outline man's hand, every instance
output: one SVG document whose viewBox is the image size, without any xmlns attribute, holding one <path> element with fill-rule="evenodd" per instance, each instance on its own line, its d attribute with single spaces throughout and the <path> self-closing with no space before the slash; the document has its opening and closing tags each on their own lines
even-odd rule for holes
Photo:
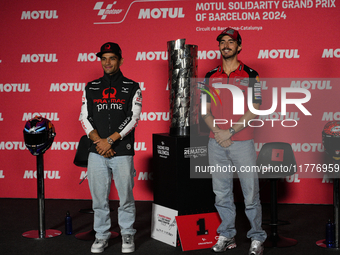
<svg viewBox="0 0 340 255">
<path fill-rule="evenodd" d="M 233 145 L 233 141 L 231 139 L 227 139 L 229 140 L 224 141 L 221 143 L 218 144 L 225 148 L 229 147 L 232 143 Z"/>
<path fill-rule="evenodd" d="M 229 130 L 224 130 L 220 129 L 215 131 L 214 132 L 215 137 L 214 135 L 214 137 L 217 142 L 221 145 L 222 142 L 226 141 L 231 138 L 232 135 Z"/>
<path fill-rule="evenodd" d="M 110 149 L 106 152 L 104 156 L 105 158 L 109 158 L 113 157 L 116 153 L 112 148 Z"/>
<path fill-rule="evenodd" d="M 107 152 L 111 149 L 111 145 L 108 143 L 107 139 L 100 139 L 95 141 L 92 143 L 96 144 L 96 149 L 99 154 L 103 156 L 105 156 Z"/>
</svg>

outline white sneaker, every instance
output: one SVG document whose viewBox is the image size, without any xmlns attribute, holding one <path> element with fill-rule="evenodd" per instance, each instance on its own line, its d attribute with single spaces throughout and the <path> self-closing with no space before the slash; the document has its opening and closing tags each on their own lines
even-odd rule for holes
<svg viewBox="0 0 340 255">
<path fill-rule="evenodd" d="M 132 235 L 122 235 L 122 253 L 130 253 L 135 251 L 134 236 Z"/>
<path fill-rule="evenodd" d="M 107 246 L 108 248 L 108 240 L 102 239 L 98 239 L 96 238 L 94 243 L 93 244 L 91 248 L 91 252 L 94 253 L 102 253 Z"/>
<path fill-rule="evenodd" d="M 219 237 L 218 235 L 218 240 L 217 242 L 212 248 L 213 251 L 219 253 L 219 252 L 223 252 L 230 249 L 236 248 L 236 245 L 235 238 L 228 238 L 220 235 Z"/>
<path fill-rule="evenodd" d="M 253 240 L 251 244 L 251 247 L 250 247 L 248 255 L 263 255 L 264 247 L 263 248 L 263 243 L 257 240 Z"/>
</svg>

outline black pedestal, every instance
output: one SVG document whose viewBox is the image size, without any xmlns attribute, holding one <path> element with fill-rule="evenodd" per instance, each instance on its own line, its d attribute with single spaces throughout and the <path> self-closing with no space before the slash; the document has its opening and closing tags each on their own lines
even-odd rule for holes
<svg viewBox="0 0 340 255">
<path fill-rule="evenodd" d="M 166 207 L 173 209 L 178 211 L 178 215 L 185 215 L 203 213 L 215 212 L 214 202 L 215 198 L 212 188 L 212 182 L 211 178 L 190 178 L 190 171 L 195 171 L 195 165 L 201 166 L 208 165 L 208 158 L 207 151 L 208 137 L 199 137 L 195 138 L 187 136 L 171 136 L 168 134 L 153 134 L 153 155 L 154 177 L 154 203 Z M 202 151 L 206 150 L 206 155 L 203 153 L 195 153 L 200 150 Z"/>
</svg>

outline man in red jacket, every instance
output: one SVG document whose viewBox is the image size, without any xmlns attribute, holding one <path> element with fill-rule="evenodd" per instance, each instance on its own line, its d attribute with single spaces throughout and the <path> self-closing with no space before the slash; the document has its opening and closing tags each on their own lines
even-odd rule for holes
<svg viewBox="0 0 340 255">
<path fill-rule="evenodd" d="M 217 38 L 222 58 L 222 65 L 208 72 L 205 78 L 205 83 L 213 96 L 219 96 L 223 105 L 212 103 L 209 96 L 206 106 L 206 115 L 201 115 L 210 129 L 210 137 L 208 146 L 209 154 L 209 164 L 217 169 L 232 169 L 232 171 L 220 172 L 212 172 L 213 190 L 216 196 L 215 205 L 222 220 L 222 222 L 218 228 L 219 238 L 217 242 L 211 249 L 216 252 L 222 252 L 236 247 L 235 237 L 236 233 L 235 224 L 236 213 L 233 195 L 233 175 L 236 171 L 240 180 L 245 203 L 245 211 L 251 226 L 251 228 L 246 236 L 251 239 L 251 246 L 249 251 L 249 255 L 258 255 L 263 254 L 263 243 L 267 237 L 266 232 L 261 228 L 262 220 L 261 206 L 259 196 L 259 186 L 257 173 L 247 172 L 243 171 L 256 165 L 256 155 L 253 138 L 254 139 L 253 128 L 248 125 L 248 122 L 257 117 L 248 108 L 247 104 L 248 92 L 248 87 L 252 88 L 252 99 L 253 107 L 258 110 L 262 101 L 261 90 L 258 73 L 238 60 L 238 55 L 242 49 L 242 40 L 238 31 L 231 28 L 226 28 Z M 233 100 L 237 100 L 237 96 L 234 97 L 230 90 L 222 86 L 227 84 L 233 85 L 235 90 L 243 92 L 244 104 L 244 115 L 233 115 Z M 227 120 L 228 124 L 216 125 L 220 120 Z"/>
</svg>

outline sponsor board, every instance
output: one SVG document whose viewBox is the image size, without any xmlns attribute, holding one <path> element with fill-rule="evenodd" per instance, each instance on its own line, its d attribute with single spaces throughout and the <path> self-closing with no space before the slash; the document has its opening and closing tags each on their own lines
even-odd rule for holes
<svg viewBox="0 0 340 255">
<path fill-rule="evenodd" d="M 176 247 L 177 243 L 177 226 L 175 217 L 178 215 L 178 211 L 162 206 L 153 203 L 152 210 L 151 234 L 151 238 L 152 238 L 170 245 Z"/>
<path fill-rule="evenodd" d="M 221 222 L 220 218 L 218 213 L 208 213 L 204 214 L 197 214 L 178 216 L 176 218 L 178 230 L 182 248 L 183 251 L 203 249 L 207 249 L 212 247 L 217 241 L 218 236 L 217 229 Z"/>
</svg>

